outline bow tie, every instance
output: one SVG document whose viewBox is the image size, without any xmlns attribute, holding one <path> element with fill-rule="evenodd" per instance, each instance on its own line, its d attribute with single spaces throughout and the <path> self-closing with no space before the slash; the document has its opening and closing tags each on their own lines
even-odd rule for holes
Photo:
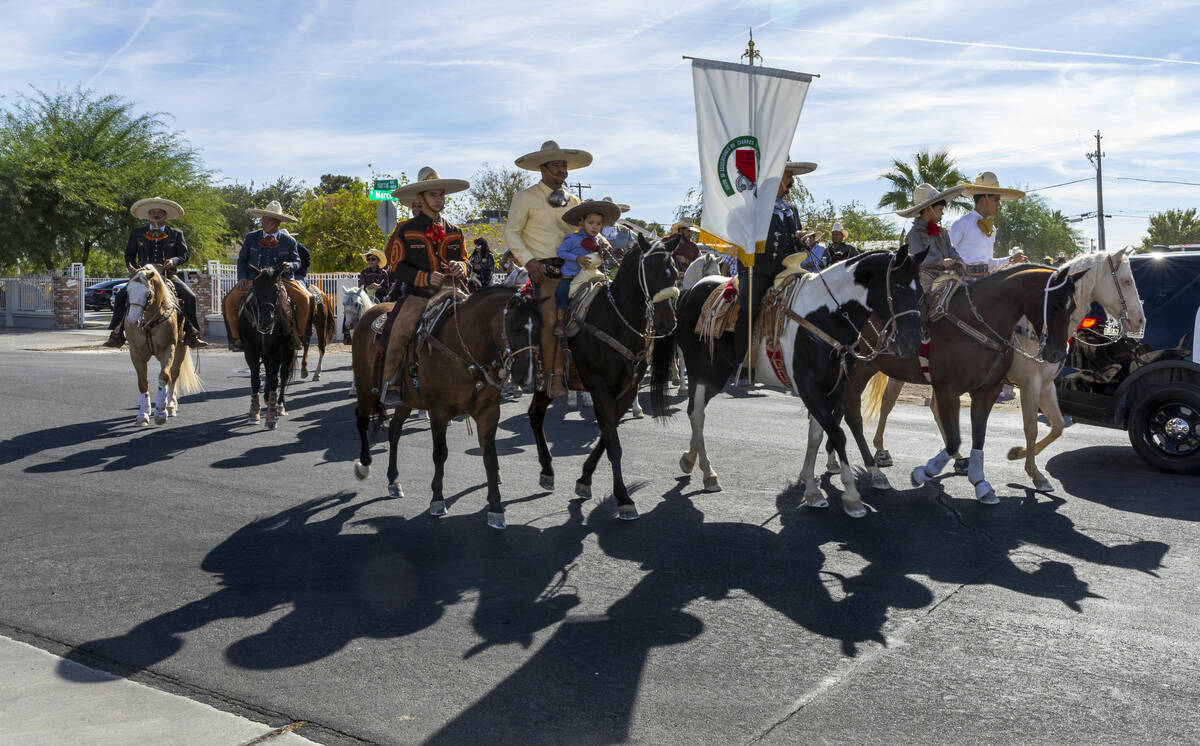
<svg viewBox="0 0 1200 746">
<path fill-rule="evenodd" d="M 940 226 L 936 223 L 929 222 L 926 227 L 926 231 L 928 235 L 933 236 L 938 236 L 941 230 Z"/>
<path fill-rule="evenodd" d="M 994 229 L 994 221 L 990 218 L 985 219 L 981 219 L 976 222 L 978 226 L 985 236 L 990 237 L 993 235 Z"/>
<path fill-rule="evenodd" d="M 147 240 L 158 241 L 166 238 L 167 236 L 165 231 L 157 229 L 148 229 L 144 235 Z"/>
<path fill-rule="evenodd" d="M 259 240 L 259 245 L 264 248 L 273 248 L 279 246 L 279 240 L 274 236 L 266 235 Z"/>
</svg>

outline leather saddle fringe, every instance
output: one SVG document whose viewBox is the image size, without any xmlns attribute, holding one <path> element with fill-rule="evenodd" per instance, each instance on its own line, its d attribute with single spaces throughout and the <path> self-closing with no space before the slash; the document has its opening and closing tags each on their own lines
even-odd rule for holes
<svg viewBox="0 0 1200 746">
<path fill-rule="evenodd" d="M 738 279 L 735 277 L 711 290 L 702 307 L 694 330 L 697 335 L 708 343 L 710 355 L 712 355 L 715 340 L 725 333 L 735 328 L 738 316 Z"/>
</svg>

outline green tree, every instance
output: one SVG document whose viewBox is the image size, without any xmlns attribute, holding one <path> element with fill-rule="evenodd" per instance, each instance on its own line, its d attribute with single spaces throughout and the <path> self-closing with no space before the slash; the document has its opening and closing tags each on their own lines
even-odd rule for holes
<svg viewBox="0 0 1200 746">
<path fill-rule="evenodd" d="M 274 199 L 281 203 L 283 212 L 298 217 L 297 213 L 306 196 L 303 180 L 281 175 L 275 181 L 258 188 L 252 180 L 247 186 L 237 182 L 221 186 L 220 190 L 224 203 L 220 210 L 229 228 L 222 238 L 226 246 L 240 246 L 245 235 L 257 228 L 256 220 L 245 213 L 246 208 L 261 208 Z"/>
<path fill-rule="evenodd" d="M 1149 219 L 1149 235 L 1142 240 L 1141 251 L 1150 251 L 1155 246 L 1163 246 L 1200 243 L 1200 217 L 1198 217 L 1196 208 L 1184 209 L 1170 209 L 1160 213 L 1152 214 Z"/>
<path fill-rule="evenodd" d="M 481 169 L 473 174 L 470 180 L 470 188 L 469 193 L 472 204 L 470 211 L 481 213 L 486 210 L 508 211 L 515 194 L 531 185 L 534 180 L 534 173 L 514 168 L 495 167 L 485 162 Z"/>
<path fill-rule="evenodd" d="M 855 200 L 841 206 L 838 211 L 838 221 L 842 223 L 848 236 L 847 241 L 852 244 L 857 241 L 890 241 L 899 239 L 900 229 L 891 221 L 884 217 L 872 214 L 862 205 Z"/>
<path fill-rule="evenodd" d="M 1044 197 L 1034 194 L 1021 199 L 1002 202 L 995 220 L 996 237 L 995 250 L 996 255 L 1004 255 L 1019 246 L 1032 261 L 1041 262 L 1056 258 L 1060 252 L 1069 258 L 1079 250 L 1079 232 L 1070 227 L 1065 216 L 1059 211 L 1050 209 Z"/>
<path fill-rule="evenodd" d="M 889 182 L 891 187 L 879 200 L 877 207 L 898 210 L 912 206 L 912 194 L 916 187 L 924 182 L 942 191 L 966 180 L 965 175 L 957 168 L 955 159 L 950 156 L 948 149 L 942 149 L 932 153 L 927 148 L 916 152 L 912 165 L 896 159 L 892 160 L 892 168 L 878 177 Z M 970 201 L 960 197 L 950 204 L 965 211 L 970 210 L 972 206 Z"/>
<path fill-rule="evenodd" d="M 358 188 L 365 186 L 362 182 L 350 176 L 330 174 L 324 174 L 320 177 L 318 185 L 314 188 L 314 192 L 318 194 L 332 194 L 347 188 L 355 187 Z"/>
<path fill-rule="evenodd" d="M 386 239 L 377 226 L 376 217 L 380 202 L 370 200 L 367 195 L 367 183 L 354 178 L 348 185 L 332 193 L 323 193 L 313 190 L 307 194 L 296 215 L 301 223 L 292 231 L 311 251 L 313 272 L 358 271 L 365 266 L 360 254 L 372 248 L 383 248 Z M 410 217 L 406 208 L 400 207 L 401 221 Z"/>
<path fill-rule="evenodd" d="M 101 96 L 92 91 L 79 88 L 17 96 L 0 121 L 0 267 L 5 269 L 52 270 L 72 262 L 82 262 L 91 272 L 123 270 L 123 254 L 129 231 L 138 223 L 128 211 L 134 201 L 155 195 L 171 199 L 183 205 L 187 218 L 177 223 L 188 234 L 189 247 L 198 260 L 220 254 L 219 237 L 224 227 L 220 212 L 214 209 L 216 194 L 197 152 L 164 125 L 164 113 L 136 113 L 134 104 L 116 95 Z"/>
</svg>

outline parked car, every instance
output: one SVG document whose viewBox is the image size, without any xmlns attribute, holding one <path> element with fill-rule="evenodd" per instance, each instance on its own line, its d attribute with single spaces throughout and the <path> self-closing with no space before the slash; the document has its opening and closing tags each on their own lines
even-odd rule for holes
<svg viewBox="0 0 1200 746">
<path fill-rule="evenodd" d="M 118 286 L 124 287 L 126 280 L 122 279 L 101 281 L 85 288 L 84 301 L 85 310 L 110 310 L 112 306 L 112 297 Z"/>
<path fill-rule="evenodd" d="M 1200 474 L 1200 364 L 1195 356 L 1200 335 L 1200 252 L 1172 252 L 1135 255 L 1129 259 L 1146 317 L 1146 328 L 1140 339 L 1120 335 L 1118 322 L 1109 319 L 1098 303 L 1093 305 L 1075 333 L 1067 363 L 1056 382 L 1062 412 L 1083 423 L 1127 430 L 1131 446 L 1150 465 L 1169 472 Z"/>
</svg>

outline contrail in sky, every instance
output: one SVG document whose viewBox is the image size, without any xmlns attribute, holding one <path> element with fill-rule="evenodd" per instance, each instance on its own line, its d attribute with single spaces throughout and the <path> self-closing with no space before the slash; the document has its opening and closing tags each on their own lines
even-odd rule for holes
<svg viewBox="0 0 1200 746">
<path fill-rule="evenodd" d="M 164 0 L 156 0 L 140 24 L 133 32 L 123 45 L 118 49 L 109 57 L 101 68 L 84 84 L 84 88 L 90 87 L 93 82 L 110 67 L 113 61 L 127 50 L 153 18 L 156 12 Z"/>
<path fill-rule="evenodd" d="M 789 30 L 821 34 L 852 36 L 868 38 L 910 41 L 937 44 L 970 47 L 978 47 L 1016 51 L 1075 56 L 1082 56 L 1190 65 L 1200 65 L 1199 61 L 1121 54 L 1025 47 L 982 42 L 970 42 L 867 32 L 837 31 L 824 29 L 775 26 L 775 28 L 785 28 Z"/>
</svg>

